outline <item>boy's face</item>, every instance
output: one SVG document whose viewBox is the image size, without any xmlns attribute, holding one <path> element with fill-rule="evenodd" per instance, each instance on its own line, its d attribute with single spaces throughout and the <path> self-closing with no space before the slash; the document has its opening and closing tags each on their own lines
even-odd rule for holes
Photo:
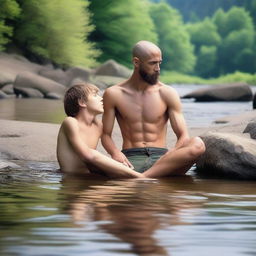
<svg viewBox="0 0 256 256">
<path fill-rule="evenodd" d="M 100 114 L 104 112 L 103 105 L 103 98 L 96 92 L 92 92 L 94 93 L 90 93 L 89 95 L 86 103 L 88 111 L 97 112 L 95 113 Z"/>
</svg>

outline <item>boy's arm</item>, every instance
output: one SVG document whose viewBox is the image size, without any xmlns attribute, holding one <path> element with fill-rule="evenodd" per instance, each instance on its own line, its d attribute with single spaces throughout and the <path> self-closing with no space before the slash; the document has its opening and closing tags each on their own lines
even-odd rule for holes
<svg viewBox="0 0 256 256">
<path fill-rule="evenodd" d="M 114 97 L 110 91 L 111 90 L 106 90 L 103 97 L 104 108 L 103 119 L 103 133 L 101 139 L 102 144 L 106 150 L 111 156 L 113 159 L 119 162 L 132 168 L 134 167 L 132 165 L 126 157 L 116 146 L 112 138 L 112 133 L 115 120 L 115 112 Z"/>
<path fill-rule="evenodd" d="M 86 163 L 90 163 L 97 167 L 107 175 L 107 176 L 114 177 L 143 177 L 143 175 L 134 171 L 133 170 L 114 160 L 102 154 L 96 150 L 89 148 L 87 144 L 83 142 L 79 133 L 79 129 L 78 125 L 77 120 L 71 117 L 68 117 L 64 120 L 63 125 L 64 131 L 72 147 L 82 161 Z"/>
</svg>

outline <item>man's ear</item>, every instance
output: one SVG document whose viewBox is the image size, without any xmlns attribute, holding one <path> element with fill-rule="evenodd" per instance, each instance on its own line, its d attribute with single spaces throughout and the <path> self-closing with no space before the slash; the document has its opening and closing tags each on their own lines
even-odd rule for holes
<svg viewBox="0 0 256 256">
<path fill-rule="evenodd" d="M 138 67 L 139 65 L 139 58 L 137 57 L 133 57 L 133 63 L 135 67 Z"/>
<path fill-rule="evenodd" d="M 85 101 L 81 99 L 78 99 L 78 103 L 80 107 L 87 107 L 87 105 Z"/>
</svg>

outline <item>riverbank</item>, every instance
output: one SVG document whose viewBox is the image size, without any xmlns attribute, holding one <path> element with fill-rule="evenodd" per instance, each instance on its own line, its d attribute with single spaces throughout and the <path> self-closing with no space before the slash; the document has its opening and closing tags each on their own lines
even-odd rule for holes
<svg viewBox="0 0 256 256">
<path fill-rule="evenodd" d="M 54 124 L 34 122 L 17 121 L 9 120 L 0 120 L 0 168 L 17 168 L 16 164 L 22 162 L 24 163 L 31 162 L 37 163 L 42 162 L 52 162 L 57 163 L 52 166 L 58 167 L 56 156 L 56 144 L 57 136 L 60 125 L 58 124 Z M 248 123 L 252 120 L 256 118 L 256 110 L 248 111 L 238 115 L 224 117 L 215 121 L 215 123 L 208 127 L 203 128 L 199 127 L 189 129 L 191 136 L 199 136 L 204 134 L 209 131 L 235 133 L 242 133 Z M 117 124 L 115 124 L 113 132 L 113 138 L 119 148 L 121 148 L 122 138 Z M 172 147 L 176 140 L 175 135 L 169 129 L 167 139 L 167 146 Z M 104 154 L 107 154 L 99 142 L 98 150 Z M 32 167 L 37 168 L 36 163 Z"/>
</svg>

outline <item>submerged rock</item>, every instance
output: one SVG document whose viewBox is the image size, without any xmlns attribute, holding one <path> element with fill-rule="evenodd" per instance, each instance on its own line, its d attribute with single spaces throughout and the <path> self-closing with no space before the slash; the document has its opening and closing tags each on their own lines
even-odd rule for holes
<svg viewBox="0 0 256 256">
<path fill-rule="evenodd" d="M 202 136 L 201 136 L 206 146 L 206 150 L 204 154 L 199 158 L 196 164 L 197 167 L 196 172 L 205 176 L 224 177 L 234 178 L 241 179 L 256 179 L 256 141 L 244 136 L 241 134 L 232 134 L 224 133 L 210 132 Z"/>
</svg>

